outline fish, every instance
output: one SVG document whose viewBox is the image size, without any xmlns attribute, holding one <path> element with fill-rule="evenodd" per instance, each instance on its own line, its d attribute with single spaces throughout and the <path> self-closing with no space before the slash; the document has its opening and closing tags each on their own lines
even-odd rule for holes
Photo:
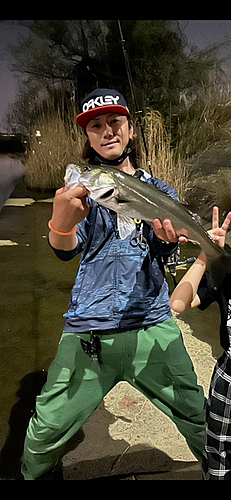
<svg viewBox="0 0 231 500">
<path fill-rule="evenodd" d="M 216 244 L 212 238 L 199 222 L 199 216 L 191 212 L 186 206 L 165 193 L 155 186 L 142 181 L 114 167 L 89 165 L 80 163 L 68 165 L 64 179 L 67 190 L 78 186 L 85 186 L 89 191 L 89 196 L 98 203 L 111 210 L 117 213 L 119 235 L 123 239 L 127 238 L 134 230 L 136 226 L 133 219 L 139 219 L 143 221 L 152 222 L 156 217 L 161 220 L 170 219 L 178 236 L 184 236 L 190 241 L 200 246 L 207 256 L 209 270 L 214 270 L 214 281 L 218 282 L 221 277 L 221 272 L 227 272 L 231 273 L 231 254 Z"/>
</svg>

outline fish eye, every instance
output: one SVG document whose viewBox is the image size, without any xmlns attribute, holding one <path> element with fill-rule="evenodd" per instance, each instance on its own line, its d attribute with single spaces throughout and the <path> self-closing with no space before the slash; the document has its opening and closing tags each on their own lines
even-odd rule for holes
<svg viewBox="0 0 231 500">
<path fill-rule="evenodd" d="M 84 173 L 91 170 L 88 166 L 85 166 L 83 170 L 83 174 Z"/>
</svg>

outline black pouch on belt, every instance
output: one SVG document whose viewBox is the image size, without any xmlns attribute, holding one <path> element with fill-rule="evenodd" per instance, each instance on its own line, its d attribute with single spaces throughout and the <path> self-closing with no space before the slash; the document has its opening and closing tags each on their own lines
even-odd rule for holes
<svg viewBox="0 0 231 500">
<path fill-rule="evenodd" d="M 81 346 L 84 352 L 90 357 L 96 357 L 99 361 L 99 356 L 101 352 L 102 348 L 101 344 L 100 339 L 97 334 L 92 333 L 90 339 L 90 341 L 86 341 L 82 339 L 81 340 Z"/>
</svg>

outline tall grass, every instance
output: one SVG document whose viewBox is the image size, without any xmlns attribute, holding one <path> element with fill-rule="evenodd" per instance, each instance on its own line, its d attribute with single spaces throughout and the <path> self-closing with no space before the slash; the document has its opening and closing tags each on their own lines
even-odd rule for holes
<svg viewBox="0 0 231 500">
<path fill-rule="evenodd" d="M 157 111 L 148 108 L 143 119 L 144 131 L 148 149 L 150 162 L 155 176 L 163 180 L 174 187 L 177 191 L 181 201 L 185 201 L 189 185 L 188 170 L 185 161 L 182 159 L 177 151 L 172 148 L 172 139 L 170 134 L 166 129 L 162 115 Z M 145 169 L 148 171 L 148 167 L 144 147 L 142 144 L 142 161 Z"/>
<path fill-rule="evenodd" d="M 208 162 L 208 152 L 218 164 L 223 152 L 231 158 L 231 91 L 212 88 L 203 90 L 194 102 L 178 117 L 179 123 L 173 146 L 172 137 L 165 125 L 163 118 L 159 112 L 148 108 L 143 118 L 143 126 L 149 152 L 153 174 L 176 188 L 181 201 L 195 202 L 195 210 L 200 212 L 200 208 L 210 215 L 212 205 L 217 204 L 223 213 L 231 210 L 231 169 L 211 170 L 212 161 Z M 32 131 L 29 151 L 26 168 L 26 181 L 29 187 L 39 189 L 55 189 L 62 186 L 66 167 L 70 162 L 78 162 L 82 153 L 86 138 L 82 130 L 75 124 L 75 107 L 72 103 L 64 112 L 63 106 L 52 106 L 48 109 L 41 108 L 37 114 L 34 127 Z M 149 172 L 144 148 L 139 126 L 135 125 L 136 138 L 140 146 L 141 167 Z M 36 137 L 36 130 L 40 130 L 42 137 Z M 200 165 L 198 170 L 198 158 Z"/>
<path fill-rule="evenodd" d="M 231 169 L 226 169 L 224 168 L 208 176 L 201 176 L 196 178 L 192 181 L 191 188 L 191 192 L 188 199 L 189 203 L 193 206 L 196 199 L 197 203 L 198 209 L 202 217 L 207 218 L 207 214 L 210 214 L 210 219 L 212 212 L 212 207 L 216 205 L 219 207 L 220 220 L 222 220 L 227 212 L 231 211 Z M 194 203 L 192 202 L 194 197 Z"/>
<path fill-rule="evenodd" d="M 211 209 L 215 204 L 219 206 L 220 210 L 220 214 L 228 212 L 231 208 L 231 169 L 227 167 L 231 165 L 231 92 L 228 86 L 217 86 L 213 81 L 208 88 L 202 88 L 196 99 L 185 110 L 185 114 L 180 116 L 176 149 L 183 158 L 187 158 L 187 162 L 190 181 L 190 188 L 188 191 L 187 200 L 190 204 L 196 201 L 194 208 L 205 215 L 211 213 Z"/>
<path fill-rule="evenodd" d="M 77 162 L 81 154 L 85 140 L 85 137 L 82 131 L 78 129 L 75 123 L 75 114 L 72 108 L 68 110 L 66 120 L 63 120 L 61 110 L 59 109 L 50 111 L 48 116 L 42 111 L 39 112 L 36 120 L 36 126 L 34 126 L 32 131 L 30 145 L 26 168 L 26 175 L 25 179 L 28 187 L 38 189 L 56 189 L 62 185 L 66 167 L 70 162 Z M 36 135 L 36 131 L 40 131 L 41 136 Z"/>
<path fill-rule="evenodd" d="M 36 126 L 33 128 L 29 154 L 27 162 L 26 181 L 28 186 L 32 188 L 47 189 L 57 188 L 63 185 L 63 179 L 66 167 L 71 162 L 77 162 L 81 155 L 86 138 L 83 132 L 75 123 L 75 112 L 71 106 L 64 122 L 63 118 L 63 114 L 62 110 L 53 108 L 48 114 L 42 111 L 39 112 L 36 121 Z M 187 170 L 183 162 L 178 157 L 177 161 L 171 146 L 171 138 L 167 132 L 161 115 L 158 111 L 147 110 L 144 120 L 144 128 L 150 155 L 151 163 L 153 167 L 154 175 L 174 186 L 178 193 L 181 199 L 184 199 L 188 183 L 187 174 Z M 136 126 L 136 133 L 139 137 L 139 143 L 141 148 L 142 164 L 143 168 L 149 171 L 147 166 L 146 157 L 140 133 L 139 127 Z M 41 137 L 36 137 L 36 130 L 41 132 Z"/>
<path fill-rule="evenodd" d="M 177 148 L 182 157 L 186 158 L 190 158 L 201 153 L 213 144 L 225 140 L 231 140 L 231 92 L 228 86 L 218 86 L 212 81 L 209 87 L 202 87 L 199 93 L 190 105 L 186 106 L 179 116 L 177 139 Z"/>
</svg>

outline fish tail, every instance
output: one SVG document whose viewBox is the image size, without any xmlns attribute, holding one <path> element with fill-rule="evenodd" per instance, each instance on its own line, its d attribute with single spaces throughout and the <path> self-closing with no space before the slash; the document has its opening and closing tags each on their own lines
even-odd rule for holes
<svg viewBox="0 0 231 500">
<path fill-rule="evenodd" d="M 209 269 L 211 282 L 213 287 L 220 287 L 226 275 L 227 274 L 231 273 L 231 254 L 227 252 L 224 252 L 224 254 L 214 262 L 211 265 Z"/>
</svg>

